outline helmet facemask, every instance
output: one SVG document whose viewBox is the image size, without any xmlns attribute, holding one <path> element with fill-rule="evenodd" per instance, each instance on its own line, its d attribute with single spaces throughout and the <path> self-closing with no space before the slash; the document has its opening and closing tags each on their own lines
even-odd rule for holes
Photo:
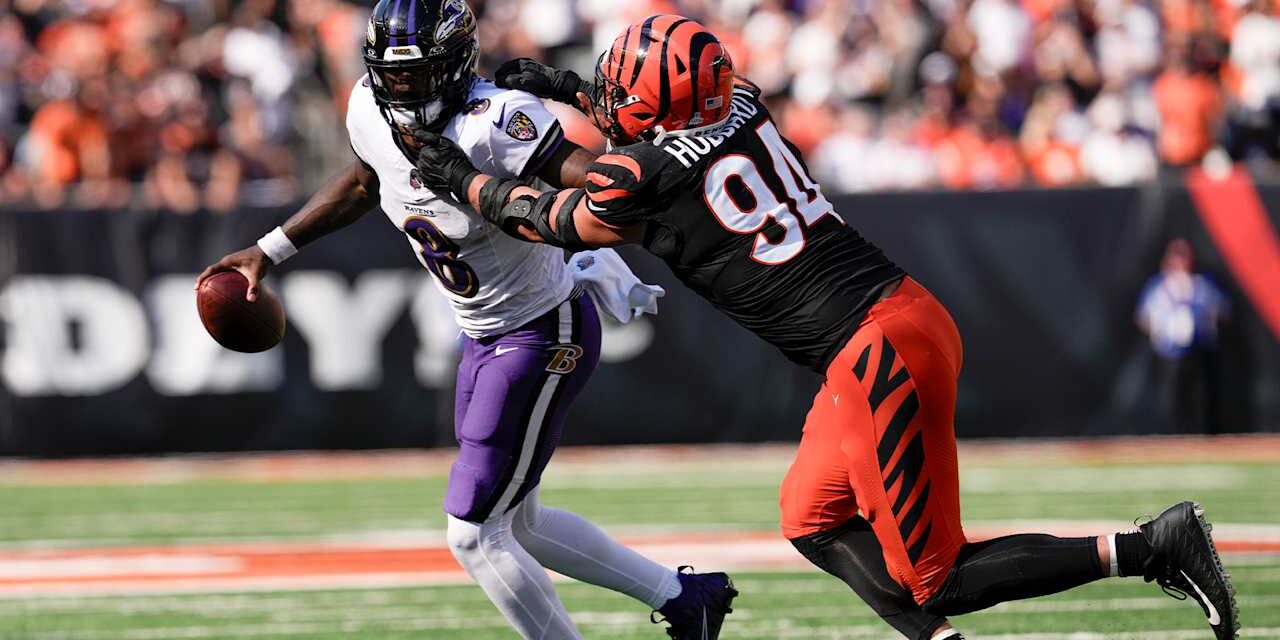
<svg viewBox="0 0 1280 640">
<path fill-rule="evenodd" d="M 636 139 L 627 133 L 619 123 L 618 109 L 639 101 L 638 97 L 630 96 L 621 84 L 607 77 L 604 71 L 606 59 L 610 52 L 606 50 L 599 58 L 595 68 L 595 78 L 591 100 L 594 113 L 590 114 L 600 130 L 609 140 L 611 144 L 622 146 L 634 143 Z"/>
<path fill-rule="evenodd" d="M 410 159 L 417 157 L 413 135 L 416 130 L 441 130 L 448 117 L 463 106 L 475 75 L 479 47 L 472 37 L 465 45 L 452 52 L 423 59 L 393 60 L 365 60 L 374 96 L 384 119 L 393 130 L 395 142 Z"/>
</svg>

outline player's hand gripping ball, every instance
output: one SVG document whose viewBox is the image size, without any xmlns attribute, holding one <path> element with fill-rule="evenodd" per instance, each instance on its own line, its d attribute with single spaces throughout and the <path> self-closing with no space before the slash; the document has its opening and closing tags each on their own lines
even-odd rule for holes
<svg viewBox="0 0 1280 640">
<path fill-rule="evenodd" d="M 249 283 L 246 277 L 237 271 L 220 271 L 202 279 L 197 290 L 197 305 L 200 318 L 207 331 L 219 344 L 228 349 L 246 353 L 256 353 L 272 348 L 282 340 L 285 329 L 285 317 L 282 305 L 276 296 L 263 285 L 258 284 L 254 301 L 246 300 Z"/>
</svg>

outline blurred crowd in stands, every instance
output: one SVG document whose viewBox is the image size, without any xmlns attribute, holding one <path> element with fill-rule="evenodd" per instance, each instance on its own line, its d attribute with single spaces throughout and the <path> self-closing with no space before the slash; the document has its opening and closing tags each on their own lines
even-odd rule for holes
<svg viewBox="0 0 1280 640">
<path fill-rule="evenodd" d="M 783 132 L 806 153 L 812 170 L 834 192 L 928 188 L 982 189 L 1089 184 L 1122 185 L 1151 180 L 1165 168 L 1191 166 L 1208 158 L 1274 162 L 1280 153 L 1280 5 L 1268 0 L 542 0 L 473 0 L 481 19 L 482 71 L 512 56 L 529 56 L 589 73 L 596 56 L 626 23 L 652 13 L 680 13 L 699 18 L 727 42 L 738 70 L 761 87 Z M 181 212 L 289 202 L 350 160 L 343 122 L 347 91 L 364 70 L 358 53 L 371 3 L 321 0 L 0 0 L 0 203 L 33 203 L 41 207 L 155 207 Z M 562 109 L 570 136 L 587 145 L 603 144 L 584 122 Z"/>
</svg>

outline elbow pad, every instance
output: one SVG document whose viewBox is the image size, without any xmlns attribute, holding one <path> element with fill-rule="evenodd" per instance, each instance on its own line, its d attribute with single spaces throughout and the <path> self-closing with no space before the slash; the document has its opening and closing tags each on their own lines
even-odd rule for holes
<svg viewBox="0 0 1280 640">
<path fill-rule="evenodd" d="M 532 228 L 546 244 L 574 251 L 589 249 L 587 245 L 583 244 L 576 230 L 572 213 L 586 193 L 581 190 L 575 190 L 556 206 L 558 192 L 545 193 L 536 199 L 527 195 L 521 196 L 508 203 L 502 208 L 500 228 L 510 235 L 520 238 L 518 227 L 522 226 Z M 550 222 L 552 215 L 556 220 L 556 228 L 552 230 Z"/>
<path fill-rule="evenodd" d="M 548 219 L 544 212 L 540 212 L 539 202 L 542 198 L 536 199 L 529 195 L 522 195 L 507 203 L 501 208 L 500 219 L 497 224 L 504 232 L 518 239 L 526 239 L 518 232 L 521 227 L 534 229 L 545 241 L 548 236 L 554 235 L 550 229 Z"/>
<path fill-rule="evenodd" d="M 579 190 L 566 198 L 556 212 L 556 238 L 561 242 L 560 246 L 573 251 L 580 251 L 592 248 L 583 243 L 577 231 L 574 212 L 579 204 L 586 194 L 585 190 Z"/>
<path fill-rule="evenodd" d="M 518 180 L 493 178 L 489 180 L 481 189 L 479 195 L 480 204 L 479 213 L 488 221 L 504 229 L 503 211 L 507 205 L 507 200 L 513 190 L 522 185 Z"/>
</svg>

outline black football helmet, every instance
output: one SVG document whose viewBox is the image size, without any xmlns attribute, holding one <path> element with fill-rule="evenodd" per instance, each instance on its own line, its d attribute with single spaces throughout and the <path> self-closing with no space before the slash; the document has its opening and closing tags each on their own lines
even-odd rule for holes
<svg viewBox="0 0 1280 640">
<path fill-rule="evenodd" d="M 395 136 L 397 144 L 409 154 L 402 136 L 409 136 L 418 128 L 430 129 L 447 121 L 447 117 L 463 106 L 475 75 L 479 49 L 475 15 L 464 0 L 379 0 L 371 13 L 363 55 L 373 94 L 385 120 L 400 134 Z"/>
</svg>

